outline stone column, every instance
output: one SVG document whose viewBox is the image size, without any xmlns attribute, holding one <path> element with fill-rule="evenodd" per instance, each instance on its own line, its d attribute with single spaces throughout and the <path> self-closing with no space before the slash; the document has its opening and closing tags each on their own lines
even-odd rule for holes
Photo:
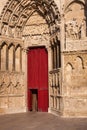
<svg viewBox="0 0 87 130">
<path fill-rule="evenodd" d="M 29 50 L 30 49 L 26 47 L 24 50 L 24 59 L 23 57 L 24 61 L 23 63 L 25 64 L 24 67 L 24 73 L 25 71 L 24 75 L 24 79 L 25 83 L 24 82 L 25 90 L 25 107 L 27 112 L 28 110 L 28 94 L 27 96 L 28 92 L 28 84 L 26 83 L 28 83 L 27 79 L 28 81 L 27 75 L 28 77 L 27 73 L 28 75 L 27 70 L 28 72 L 27 68 L 28 68 L 27 64 L 28 66 L 27 62 L 28 64 L 27 59 L 27 54 Z"/>
<path fill-rule="evenodd" d="M 61 26 L 60 31 L 60 36 L 61 34 L 60 39 L 60 46 L 61 60 L 61 87 L 60 85 L 61 93 L 62 97 L 61 98 L 60 103 L 60 107 L 61 111 L 60 109 L 61 113 L 63 113 L 64 107 L 63 103 L 64 104 L 63 98 L 64 92 L 63 93 L 64 79 L 64 54 L 63 53 L 65 49 L 65 25 L 64 12 L 64 4 L 65 0 L 61 0 L 61 10 L 60 8 L 61 15 L 61 19 L 60 28 Z"/>
<path fill-rule="evenodd" d="M 15 71 L 15 47 L 13 50 L 13 71 Z"/>
</svg>

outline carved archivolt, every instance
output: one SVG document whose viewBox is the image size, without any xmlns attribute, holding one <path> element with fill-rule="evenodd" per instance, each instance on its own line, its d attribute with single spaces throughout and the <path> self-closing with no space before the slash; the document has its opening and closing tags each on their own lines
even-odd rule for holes
<svg viewBox="0 0 87 130">
<path fill-rule="evenodd" d="M 7 4 L 4 8 L 1 15 L 1 20 L 0 24 L 2 25 L 0 25 L 1 29 L 0 27 L 1 33 L 2 35 L 6 35 L 14 37 L 16 37 L 20 38 L 22 35 L 22 30 L 30 16 L 36 11 L 42 15 L 45 19 L 47 22 L 49 26 L 50 27 L 51 27 L 50 30 L 52 30 L 56 31 L 58 22 L 56 22 L 60 20 L 60 14 L 58 9 L 56 5 L 53 0 L 48 1 L 48 0 L 20 0 L 21 1 L 13 0 L 8 0 Z M 51 26 L 53 25 L 55 25 L 55 29 Z M 52 32 L 50 31 L 50 33 L 54 33 Z M 52 28 L 54 29 L 51 29 Z M 16 34 L 18 35 L 15 35 Z"/>
</svg>

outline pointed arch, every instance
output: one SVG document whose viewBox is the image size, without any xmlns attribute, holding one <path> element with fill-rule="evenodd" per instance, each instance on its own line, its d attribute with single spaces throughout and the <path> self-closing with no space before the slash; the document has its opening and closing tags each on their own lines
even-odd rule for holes
<svg viewBox="0 0 87 130">
<path fill-rule="evenodd" d="M 70 62 L 66 64 L 65 71 L 65 78 L 67 84 L 68 82 L 68 85 L 71 84 L 71 80 L 72 74 L 73 66 Z"/>
<path fill-rule="evenodd" d="M 8 47 L 6 43 L 4 41 L 1 45 L 1 70 L 4 71 L 8 69 Z"/>
<path fill-rule="evenodd" d="M 77 0 L 79 1 L 75 0 L 71 0 L 67 1 L 67 2 L 65 6 L 65 12 L 66 10 L 71 4 L 75 3 L 79 3 L 83 4 L 84 7 L 85 5 L 85 1 L 83 0 Z"/>
<path fill-rule="evenodd" d="M 10 43 L 8 47 L 9 50 L 13 45 L 15 47 L 14 43 Z"/>
<path fill-rule="evenodd" d="M 82 57 L 81 56 L 77 56 L 76 59 L 76 69 L 83 69 L 84 67 L 84 62 Z"/>
<path fill-rule="evenodd" d="M 40 0 L 36 1 L 37 0 L 25 0 L 27 1 L 23 0 L 22 1 L 12 0 L 8 0 L 8 1 L 2 12 L 1 17 L 1 29 L 2 27 L 2 26 L 4 23 L 13 27 L 12 30 L 15 27 L 19 28 L 17 27 L 23 28 L 25 25 L 30 16 L 31 16 L 32 12 L 36 11 L 40 13 L 39 14 L 43 16 L 47 22 L 48 26 L 49 24 L 49 30 L 51 26 L 52 27 L 53 23 L 56 26 L 55 24 L 59 23 L 55 21 L 60 21 L 60 13 L 58 8 L 54 1 L 55 0 L 43 0 L 45 1 Z M 9 31 L 9 27 L 8 25 L 8 29 Z M 54 31 L 56 29 L 55 27 Z M 15 29 L 16 31 L 16 28 Z"/>
<path fill-rule="evenodd" d="M 72 63 L 69 62 L 67 63 L 65 69 L 66 67 L 66 71 L 72 71 L 74 68 L 72 64 Z"/>
<path fill-rule="evenodd" d="M 22 49 L 20 45 L 18 44 L 15 49 L 15 71 L 20 72 L 22 68 Z"/>
<path fill-rule="evenodd" d="M 8 69 L 9 71 L 13 71 L 14 69 L 14 48 L 15 48 L 13 43 L 11 43 L 8 48 Z"/>
</svg>

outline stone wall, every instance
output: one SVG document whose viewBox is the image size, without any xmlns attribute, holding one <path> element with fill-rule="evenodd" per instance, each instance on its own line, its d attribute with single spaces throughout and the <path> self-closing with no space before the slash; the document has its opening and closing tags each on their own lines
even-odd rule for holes
<svg viewBox="0 0 87 130">
<path fill-rule="evenodd" d="M 87 109 L 86 111 L 87 103 L 87 52 L 72 52 L 70 53 L 65 53 L 64 59 L 65 63 L 64 78 L 63 94 L 64 96 L 64 116 L 87 116 Z"/>
<path fill-rule="evenodd" d="M 0 79 L 0 114 L 13 113 L 21 112 L 26 111 L 25 100 L 25 92 L 24 83 L 23 78 L 24 80 L 24 74 L 22 73 L 10 72 L 6 71 L 8 72 L 4 71 L 0 71 L 0 76 L 1 74 Z"/>
<path fill-rule="evenodd" d="M 26 92 L 25 83 L 25 72 L 24 74 L 25 69 L 25 65 L 23 64 L 25 59 L 25 53 L 23 49 L 23 42 L 20 40 L 12 38 L 9 38 L 2 36 L 0 38 L 0 113 L 3 114 L 9 113 L 20 112 L 26 111 L 26 99 L 25 90 Z"/>
</svg>

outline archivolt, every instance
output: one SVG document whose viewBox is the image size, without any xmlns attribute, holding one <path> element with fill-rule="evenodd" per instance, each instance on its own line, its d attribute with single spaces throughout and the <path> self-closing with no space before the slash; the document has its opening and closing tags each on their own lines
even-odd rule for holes
<svg viewBox="0 0 87 130">
<path fill-rule="evenodd" d="M 12 27 L 16 27 L 16 28 L 18 27 L 22 29 L 23 29 L 23 28 L 25 25 L 27 21 L 32 14 L 33 13 L 36 11 L 44 17 L 47 22 L 47 23 L 49 26 L 50 30 L 56 31 L 57 27 L 58 21 L 60 21 L 60 14 L 58 9 L 56 5 L 53 0 L 48 1 L 50 0 L 8 0 L 8 1 L 2 12 L 1 17 L 1 31 L 2 29 L 4 24 L 8 25 L 9 28 L 9 26 Z M 50 35 L 51 34 L 54 32 L 50 31 Z M 55 30 L 54 28 L 53 24 L 54 26 L 55 24 Z M 53 30 L 52 28 L 53 25 Z"/>
</svg>

